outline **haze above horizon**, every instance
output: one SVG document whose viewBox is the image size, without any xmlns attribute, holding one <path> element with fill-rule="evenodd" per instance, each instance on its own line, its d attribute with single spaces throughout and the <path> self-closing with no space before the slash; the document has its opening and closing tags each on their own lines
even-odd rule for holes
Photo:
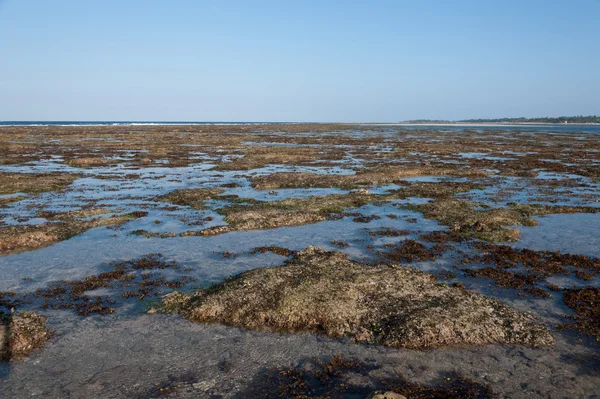
<svg viewBox="0 0 600 399">
<path fill-rule="evenodd" d="M 148 1 L 0 0 L 0 120 L 89 120 L 386 122 L 422 119 L 456 120 L 482 118 L 527 117 L 600 114 L 600 26 L 595 19 L 600 12 L 600 0 L 583 0 L 575 3 L 538 1 L 519 2 L 441 1 L 328 1 L 279 2 L 273 1 Z"/>
</svg>

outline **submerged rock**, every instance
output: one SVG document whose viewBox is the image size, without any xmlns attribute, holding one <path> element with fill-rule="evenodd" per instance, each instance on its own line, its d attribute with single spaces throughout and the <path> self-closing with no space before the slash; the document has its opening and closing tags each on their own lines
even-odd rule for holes
<svg viewBox="0 0 600 399">
<path fill-rule="evenodd" d="M 43 347 L 45 343 L 51 336 L 51 332 L 46 325 L 46 318 L 30 311 L 26 311 L 15 315 L 0 315 L 0 361 L 19 360 L 27 357 L 34 351 Z"/>
<path fill-rule="evenodd" d="M 59 220 L 55 222 L 32 225 L 9 225 L 0 227 L 0 256 L 12 254 L 42 248 L 53 244 L 57 242 L 66 240 L 83 233 L 90 229 L 103 226 L 118 226 L 134 219 L 146 216 L 148 212 L 138 211 L 116 216 L 106 217 L 100 217 L 88 220 L 77 219 L 76 217 L 88 217 L 95 214 L 102 213 L 106 213 L 105 210 L 97 210 L 91 211 L 89 210 L 84 212 L 69 212 L 58 215 L 48 216 L 53 220 Z"/>
<path fill-rule="evenodd" d="M 513 309 L 503 302 L 459 288 L 437 283 L 434 276 L 408 267 L 395 264 L 370 265 L 353 261 L 341 252 L 328 252 L 318 248 L 310 247 L 298 253 L 282 266 L 251 270 L 227 281 L 191 295 L 173 293 L 164 298 L 165 310 L 179 312 L 192 321 L 210 323 L 219 323 L 263 331 L 316 333 L 333 337 L 347 337 L 356 341 L 400 348 L 418 349 L 451 346 L 508 343 L 536 346 L 552 344 L 554 340 L 547 328 L 535 322 L 530 314 Z"/>
</svg>

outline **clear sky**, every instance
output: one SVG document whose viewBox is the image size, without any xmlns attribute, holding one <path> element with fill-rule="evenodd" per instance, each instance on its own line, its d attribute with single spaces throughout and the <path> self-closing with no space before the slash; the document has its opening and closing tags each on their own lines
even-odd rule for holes
<svg viewBox="0 0 600 399">
<path fill-rule="evenodd" d="M 156 120 L 197 121 L 396 121 L 421 118 L 463 119 L 480 117 L 585 115 L 600 113 L 600 0 L 404 1 L 251 0 L 0 0 L 0 120 Z"/>
</svg>

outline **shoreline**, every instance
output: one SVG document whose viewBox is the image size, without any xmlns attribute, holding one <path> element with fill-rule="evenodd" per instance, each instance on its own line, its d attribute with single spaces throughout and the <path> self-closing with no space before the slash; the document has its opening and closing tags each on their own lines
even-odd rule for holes
<svg viewBox="0 0 600 399">
<path fill-rule="evenodd" d="M 470 123 L 466 122 L 454 123 L 401 123 L 361 123 L 358 125 L 366 125 L 389 126 L 456 126 L 460 127 L 465 126 L 481 127 L 494 126 L 510 127 L 527 126 L 600 126 L 600 124 L 594 123 L 570 123 L 568 124 L 562 123 L 496 123 L 492 122 L 488 123 Z"/>
</svg>

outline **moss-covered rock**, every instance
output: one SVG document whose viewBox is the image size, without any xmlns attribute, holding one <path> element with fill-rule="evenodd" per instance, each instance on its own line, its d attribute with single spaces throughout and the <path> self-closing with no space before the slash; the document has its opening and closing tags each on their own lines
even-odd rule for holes
<svg viewBox="0 0 600 399">
<path fill-rule="evenodd" d="M 52 334 L 46 325 L 46 318 L 31 311 L 26 311 L 13 315 L 0 315 L 0 361 L 19 360 L 29 356 L 34 351 L 43 347 Z"/>
<path fill-rule="evenodd" d="M 548 330 L 534 321 L 531 315 L 516 310 L 500 301 L 459 288 L 438 284 L 433 276 L 408 267 L 392 264 L 369 265 L 353 261 L 340 252 L 328 252 L 310 246 L 279 267 L 262 268 L 246 272 L 223 283 L 190 295 L 175 293 L 164 297 L 165 310 L 179 312 L 192 321 L 208 323 L 219 323 L 263 331 L 316 333 L 333 337 L 348 337 L 355 341 L 402 348 L 420 349 L 449 346 L 478 345 L 493 343 L 509 343 L 533 346 L 553 344 L 553 338 Z"/>
</svg>

